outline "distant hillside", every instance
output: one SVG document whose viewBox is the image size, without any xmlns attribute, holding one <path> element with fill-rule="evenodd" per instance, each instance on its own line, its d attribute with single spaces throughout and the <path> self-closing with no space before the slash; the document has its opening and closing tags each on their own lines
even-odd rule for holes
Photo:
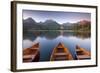
<svg viewBox="0 0 100 73">
<path fill-rule="evenodd" d="M 83 31 L 81 30 L 86 31 L 90 31 L 91 29 L 91 22 L 86 20 L 84 20 L 77 22 L 78 26 L 77 24 L 77 30 L 80 30 Z"/>
<path fill-rule="evenodd" d="M 34 26 L 34 28 L 38 28 L 38 26 L 36 22 L 34 22 L 36 21 L 31 18 L 29 18 L 24 20 L 23 21 L 23 29 L 27 30 L 28 29 L 32 29 Z"/>
<path fill-rule="evenodd" d="M 65 22 L 67 23 L 60 24 L 55 21 L 50 19 L 45 21 L 46 22 L 37 22 L 33 19 L 32 18 L 28 18 L 28 19 L 23 20 L 23 29 L 24 31 L 31 30 L 82 30 L 80 31 L 85 30 L 90 30 L 91 28 L 91 22 L 86 20 L 83 20 L 75 23 L 71 23 Z"/>
<path fill-rule="evenodd" d="M 37 23 L 34 19 L 30 18 L 29 18 L 25 20 L 23 20 L 23 27 L 26 29 L 33 29 L 34 30 L 38 29 L 43 30 L 44 29 L 49 30 L 54 29 L 52 30 L 59 29 L 60 29 L 60 23 L 59 25 L 56 21 L 52 20 L 47 20 L 44 22 L 39 22 Z"/>
</svg>

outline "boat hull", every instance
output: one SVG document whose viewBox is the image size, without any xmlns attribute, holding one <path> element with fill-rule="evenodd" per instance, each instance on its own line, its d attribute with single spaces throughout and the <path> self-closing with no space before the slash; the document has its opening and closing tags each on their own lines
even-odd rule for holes
<svg viewBox="0 0 100 73">
<path fill-rule="evenodd" d="M 76 56 L 78 60 L 91 59 L 91 54 L 89 50 L 88 52 L 85 48 L 81 48 L 78 44 L 76 47 Z"/>
<path fill-rule="evenodd" d="M 51 55 L 50 61 L 58 61 L 69 60 L 73 60 L 73 58 L 71 54 L 68 49 L 68 48 L 65 47 L 63 43 L 59 43 L 53 50 L 52 54 Z"/>
<path fill-rule="evenodd" d="M 37 43 L 36 45 L 35 43 L 32 47 L 24 49 L 23 52 L 23 62 L 38 62 L 40 58 L 40 57 L 39 44 Z"/>
</svg>

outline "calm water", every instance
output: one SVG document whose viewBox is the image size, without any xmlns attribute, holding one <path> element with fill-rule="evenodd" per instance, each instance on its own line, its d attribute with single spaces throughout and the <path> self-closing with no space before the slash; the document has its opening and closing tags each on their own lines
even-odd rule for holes
<svg viewBox="0 0 100 73">
<path fill-rule="evenodd" d="M 75 60 L 76 58 L 76 54 L 75 49 L 76 45 L 80 45 L 80 47 L 84 48 L 90 51 L 91 51 L 91 38 L 90 33 L 84 32 L 74 32 L 60 31 L 29 31 L 31 32 L 24 33 L 23 42 L 23 48 L 25 48 L 30 47 L 33 43 L 38 42 L 40 43 L 40 61 L 49 61 L 50 59 L 51 54 L 53 50 L 58 44 L 60 42 L 64 43 L 65 47 L 67 47 L 71 53 Z"/>
</svg>

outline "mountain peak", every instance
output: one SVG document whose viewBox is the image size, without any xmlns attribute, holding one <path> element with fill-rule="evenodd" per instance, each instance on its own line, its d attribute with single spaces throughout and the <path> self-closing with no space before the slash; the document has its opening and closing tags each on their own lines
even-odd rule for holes
<svg viewBox="0 0 100 73">
<path fill-rule="evenodd" d="M 51 19 L 49 19 L 45 21 L 44 24 L 45 25 L 59 25 L 57 22 Z"/>
<path fill-rule="evenodd" d="M 57 22 L 51 19 L 49 19 L 44 22 L 49 22 L 47 23 L 52 22 Z"/>
<path fill-rule="evenodd" d="M 35 20 L 30 17 L 24 20 L 29 23 L 31 22 L 36 23 Z"/>
</svg>

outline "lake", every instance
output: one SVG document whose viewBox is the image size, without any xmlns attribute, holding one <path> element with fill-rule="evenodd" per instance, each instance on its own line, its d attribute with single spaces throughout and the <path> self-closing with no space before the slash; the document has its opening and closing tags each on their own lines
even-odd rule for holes
<svg viewBox="0 0 100 73">
<path fill-rule="evenodd" d="M 89 32 L 79 32 L 65 31 L 62 30 L 56 31 L 57 30 L 53 31 L 39 31 L 33 30 L 35 31 L 30 31 L 23 33 L 23 48 L 27 48 L 31 46 L 32 46 L 33 43 L 38 42 L 39 42 L 40 46 L 40 61 L 50 61 L 50 57 L 53 50 L 60 42 L 64 44 L 64 46 L 68 48 L 72 55 L 75 60 L 76 60 L 76 54 L 75 49 L 77 44 L 78 45 L 83 48 L 84 48 L 89 51 L 91 51 L 91 33 Z"/>
</svg>

